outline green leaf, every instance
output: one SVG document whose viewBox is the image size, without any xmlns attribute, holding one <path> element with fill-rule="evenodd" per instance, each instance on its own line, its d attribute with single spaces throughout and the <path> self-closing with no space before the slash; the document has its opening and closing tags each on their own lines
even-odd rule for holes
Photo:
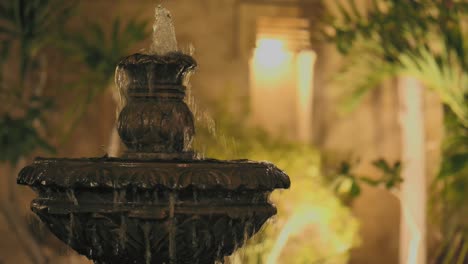
<svg viewBox="0 0 468 264">
<path fill-rule="evenodd" d="M 381 184 L 381 181 L 373 179 L 366 177 L 360 177 L 359 180 L 370 185 L 375 187 Z"/>
<path fill-rule="evenodd" d="M 339 174 L 346 175 L 348 175 L 350 173 L 351 167 L 350 163 L 345 161 L 344 160 L 341 164 L 339 171 Z"/>
<path fill-rule="evenodd" d="M 387 162 L 383 159 L 379 159 L 372 162 L 373 166 L 374 166 L 379 169 L 385 173 L 392 173 L 392 170 Z"/>
<path fill-rule="evenodd" d="M 442 179 L 451 176 L 455 175 L 460 172 L 466 168 L 468 168 L 468 152 L 466 153 L 460 153 L 452 155 L 444 159 L 441 170 L 438 176 L 438 178 Z"/>
<path fill-rule="evenodd" d="M 356 181 L 353 181 L 351 185 L 350 191 L 350 195 L 353 197 L 355 197 L 359 196 L 361 192 L 361 188 L 360 187 Z"/>
<path fill-rule="evenodd" d="M 343 18 L 345 23 L 349 23 L 352 22 L 352 19 L 350 14 L 343 5 L 342 5 L 340 0 L 335 0 L 335 3 L 340 13 L 340 14 Z"/>
<path fill-rule="evenodd" d="M 354 15 L 357 19 L 361 19 L 362 17 L 362 16 L 359 11 L 357 7 L 356 2 L 355 0 L 350 0 L 349 2 Z"/>
</svg>

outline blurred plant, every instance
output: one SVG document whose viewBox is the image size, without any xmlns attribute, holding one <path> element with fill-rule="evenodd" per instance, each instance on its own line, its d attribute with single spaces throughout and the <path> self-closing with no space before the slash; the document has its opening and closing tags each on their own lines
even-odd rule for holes
<svg viewBox="0 0 468 264">
<path fill-rule="evenodd" d="M 3 103 L 0 107 L 0 162 L 8 164 L 13 171 L 8 177 L 8 184 L 5 191 L 8 199 L 3 202 L 0 211 L 7 221 L 10 228 L 16 235 L 31 263 L 45 263 L 46 259 L 39 245 L 16 207 L 17 199 L 15 192 L 15 177 L 18 170 L 22 165 L 21 160 L 35 150 L 41 148 L 48 151 L 54 151 L 52 147 L 45 138 L 48 126 L 44 117 L 45 112 L 52 107 L 53 101 L 44 95 L 45 86 L 48 73 L 47 65 L 48 47 L 58 39 L 56 34 L 61 26 L 67 24 L 77 1 L 41 0 L 13 0 L 0 2 L 0 99 Z"/>
<path fill-rule="evenodd" d="M 37 148 L 41 148 L 50 152 L 54 152 L 54 148 L 44 139 L 40 136 L 35 123 L 44 124 L 45 122 L 41 112 L 51 108 L 52 101 L 33 97 L 30 100 L 29 108 L 23 117 L 14 118 L 6 113 L 1 119 L 0 117 L 0 149 L 3 149 L 0 153 L 0 162 L 8 162 L 14 165 L 16 165 L 22 157 L 27 156 Z"/>
<path fill-rule="evenodd" d="M 440 221 L 445 241 L 441 244 L 451 244 L 451 239 L 461 233 L 464 242 L 467 236 L 467 214 L 468 158 L 468 34 L 466 23 L 468 11 L 468 2 L 461 0 L 429 0 L 411 1 L 393 0 L 371 1 L 371 5 L 362 10 L 357 7 L 355 0 L 348 0 L 346 6 L 337 0 L 337 12 L 330 12 L 325 22 L 323 33 L 327 40 L 334 42 L 341 53 L 346 56 L 345 65 L 341 68 L 337 82 L 351 88 L 346 94 L 345 108 L 350 109 L 356 106 L 369 91 L 377 87 L 383 80 L 399 75 L 409 75 L 417 78 L 429 89 L 437 94 L 444 105 L 444 114 L 446 134 L 440 173 L 433 182 L 432 195 L 434 218 L 441 214 Z M 465 261 L 468 257 L 466 250 L 456 261 Z M 449 263 L 440 261 L 436 263 Z"/>
<path fill-rule="evenodd" d="M 62 38 L 67 41 L 61 42 L 61 47 L 65 54 L 70 54 L 70 59 L 75 61 L 86 68 L 85 72 L 81 73 L 78 81 L 73 84 L 71 88 L 78 91 L 75 105 L 67 112 L 65 120 L 73 120 L 67 127 L 69 132 L 73 130 L 91 102 L 99 95 L 103 92 L 108 89 L 113 82 L 115 68 L 119 61 L 125 56 L 129 55 L 130 49 L 147 38 L 150 35 L 148 29 L 149 22 L 143 19 L 139 21 L 136 17 L 130 17 L 126 23 L 122 23 L 121 18 L 115 17 L 112 23 L 111 31 L 106 31 L 105 25 L 94 22 L 89 22 L 85 24 L 79 35 L 74 32 L 62 32 Z"/>
<path fill-rule="evenodd" d="M 21 157 L 30 153 L 37 148 L 43 148 L 50 151 L 52 147 L 39 135 L 38 126 L 47 124 L 43 117 L 44 111 L 50 109 L 53 102 L 43 94 L 47 75 L 46 60 L 48 55 L 46 51 L 49 46 L 57 40 L 59 29 L 59 25 L 65 25 L 69 20 L 77 1 L 69 1 L 65 3 L 57 0 L 38 1 L 15 0 L 0 3 L 0 41 L 1 45 L 0 60 L 0 98 L 3 102 L 0 107 L 1 121 L 0 132 L 2 139 L 0 147 L 3 151 L 0 157 L 0 161 L 5 161 L 15 164 Z"/>
<path fill-rule="evenodd" d="M 390 191 L 397 189 L 399 185 L 403 180 L 401 177 L 401 163 L 398 161 L 391 165 L 383 159 L 379 159 L 372 162 L 373 166 L 381 172 L 380 176 L 377 178 L 356 175 L 352 170 L 354 164 L 347 161 L 342 162 L 339 169 L 333 177 L 333 181 L 332 184 L 337 195 L 346 202 L 348 203 L 359 196 L 362 188 L 362 184 L 369 185 L 375 187 L 383 187 Z"/>
<path fill-rule="evenodd" d="M 465 40 L 466 36 L 462 26 L 462 19 L 468 12 L 468 4 L 461 1 L 431 0 L 413 1 L 386 0 L 373 3 L 364 14 L 357 9 L 355 0 L 349 0 L 350 11 L 337 1 L 339 14 L 328 16 L 323 32 L 326 39 L 335 43 L 339 51 L 346 56 L 347 62 L 342 68 L 338 78 L 342 81 L 346 81 L 360 79 L 351 87 L 353 95 L 348 97 L 352 102 L 345 105 L 355 106 L 369 90 L 377 87 L 384 79 L 400 74 L 407 74 L 417 77 L 427 85 L 429 89 L 433 89 L 467 127 L 468 108 L 463 95 L 467 93 L 467 82 L 466 74 L 468 66 L 467 44 Z"/>
<path fill-rule="evenodd" d="M 122 26 L 118 17 L 114 21 L 110 35 L 106 38 L 106 29 L 91 21 L 87 30 L 73 30 L 69 25 L 74 13 L 78 12 L 78 0 L 63 1 L 59 0 L 11 0 L 0 2 L 0 99 L 2 103 L 0 107 L 0 163 L 11 169 L 6 190 L 7 198 L 0 207 L 0 211 L 7 221 L 11 230 L 15 232 L 31 263 L 45 263 L 47 260 L 40 245 L 43 240 L 36 238 L 37 232 L 32 232 L 22 215 L 18 212 L 15 180 L 18 170 L 23 167 L 25 158 L 39 150 L 53 152 L 50 136 L 53 131 L 57 137 L 57 131 L 62 131 L 62 126 L 54 127 L 48 121 L 48 110 L 60 108 L 56 100 L 62 96 L 48 97 L 47 95 L 61 94 L 66 86 L 59 82 L 49 82 L 48 78 L 52 68 L 47 64 L 52 57 L 67 60 L 66 65 L 72 65 L 85 70 L 85 74 L 75 70 L 67 72 L 67 68 L 63 69 L 62 75 L 74 76 L 77 81 L 68 85 L 80 96 L 73 97 L 80 110 L 71 107 L 69 113 L 76 114 L 63 116 L 69 123 L 76 124 L 91 101 L 109 85 L 109 81 L 113 76 L 114 68 L 120 58 L 127 54 L 130 46 L 142 40 L 145 35 L 146 22 L 131 18 Z M 67 91 L 67 96 L 74 96 Z"/>
<path fill-rule="evenodd" d="M 320 156 L 318 151 L 311 146 L 292 142 L 272 137 L 261 129 L 248 126 L 245 121 L 230 114 L 228 110 L 229 99 L 219 101 L 214 108 L 216 124 L 205 114 L 195 111 L 197 132 L 194 144 L 202 156 L 206 156 L 226 159 L 247 158 L 255 160 L 268 160 L 284 170 L 290 176 L 292 184 L 291 189 L 283 192 L 278 190 L 272 194 L 271 198 L 278 209 L 278 214 L 273 220 L 275 224 L 268 224 L 241 249 L 230 258 L 230 263 L 346 263 L 348 256 L 348 251 L 358 243 L 357 234 L 358 223 L 351 213 L 349 209 L 342 205 L 322 177 L 320 170 Z M 227 94 L 225 98 L 234 98 Z"/>
</svg>

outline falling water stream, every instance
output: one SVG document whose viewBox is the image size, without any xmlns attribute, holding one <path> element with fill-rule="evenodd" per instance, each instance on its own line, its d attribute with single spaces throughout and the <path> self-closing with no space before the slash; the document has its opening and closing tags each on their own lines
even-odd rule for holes
<svg viewBox="0 0 468 264">
<path fill-rule="evenodd" d="M 144 242 L 145 246 L 145 258 L 146 264 L 150 264 L 151 262 L 152 255 L 151 252 L 151 242 L 150 237 L 151 227 L 151 223 L 149 222 L 145 222 L 143 225 Z"/>
<path fill-rule="evenodd" d="M 170 224 L 169 222 L 170 227 L 169 232 L 169 250 L 170 264 L 172 264 L 176 263 L 176 219 L 174 216 L 175 209 L 176 195 L 172 190 L 169 194 L 169 218 Z"/>
<path fill-rule="evenodd" d="M 69 189 L 68 191 L 67 189 L 67 193 L 66 191 L 69 200 L 73 203 L 73 205 L 77 206 L 78 205 L 78 201 L 75 195 L 75 193 L 73 189 Z"/>
<path fill-rule="evenodd" d="M 120 216 L 120 220 L 119 235 L 120 246 L 122 250 L 124 250 L 127 239 L 126 235 L 127 231 L 126 221 L 126 217 L 124 213 L 123 212 Z"/>
<path fill-rule="evenodd" d="M 195 253 L 199 245 L 199 242 L 197 236 L 197 230 L 196 223 L 194 220 L 192 223 L 192 248 Z M 198 203 L 198 194 L 196 190 L 194 188 L 193 193 L 193 199 L 194 205 L 195 207 Z M 199 262 L 197 259 L 196 262 L 193 264 L 198 264 Z"/>
</svg>

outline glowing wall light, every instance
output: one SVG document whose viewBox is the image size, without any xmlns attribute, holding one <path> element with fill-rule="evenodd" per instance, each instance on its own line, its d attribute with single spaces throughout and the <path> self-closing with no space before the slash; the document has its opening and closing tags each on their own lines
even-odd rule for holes
<svg viewBox="0 0 468 264">
<path fill-rule="evenodd" d="M 279 135 L 291 138 L 294 137 L 294 132 L 295 122 L 295 97 L 294 93 L 295 79 L 294 53 L 289 49 L 286 41 L 282 39 L 264 38 L 260 37 L 257 41 L 257 45 L 250 63 L 250 92 L 252 116 L 255 122 L 273 135 Z"/>
<path fill-rule="evenodd" d="M 280 67 L 288 58 L 288 53 L 286 47 L 286 42 L 280 39 L 264 38 L 260 38 L 257 42 L 257 46 L 254 57 L 256 63 L 259 67 L 268 69 L 269 70 Z"/>
<path fill-rule="evenodd" d="M 254 82 L 258 83 L 257 88 L 266 88 L 271 89 L 278 88 L 285 85 L 285 79 L 290 83 L 291 75 L 291 70 L 293 54 L 288 48 L 286 41 L 281 39 L 265 38 L 259 38 L 257 41 L 257 46 L 254 52 L 252 60 L 253 72 L 252 78 Z"/>
<path fill-rule="evenodd" d="M 285 136 L 292 139 L 304 142 L 310 142 L 312 137 L 312 105 L 313 83 L 313 70 L 316 58 L 315 52 L 309 49 L 298 51 L 294 50 L 293 44 L 282 38 L 260 37 L 257 41 L 257 45 L 250 63 L 251 103 L 252 114 L 257 123 L 271 133 L 275 135 Z"/>
</svg>

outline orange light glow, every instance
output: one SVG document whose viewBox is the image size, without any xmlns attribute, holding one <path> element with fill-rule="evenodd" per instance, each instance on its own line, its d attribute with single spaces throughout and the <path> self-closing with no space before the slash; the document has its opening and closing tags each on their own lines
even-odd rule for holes
<svg viewBox="0 0 468 264">
<path fill-rule="evenodd" d="M 294 104 L 295 100 L 293 91 L 295 86 L 295 77 L 294 53 L 287 49 L 287 43 L 281 39 L 259 38 L 257 42 L 257 47 L 254 52 L 250 65 L 251 102 L 253 118 L 260 125 L 273 135 L 277 136 L 284 131 L 288 137 L 293 135 L 293 131 L 286 131 L 282 129 L 287 127 L 291 128 L 295 126 L 292 116 L 288 109 L 294 109 Z"/>
<path fill-rule="evenodd" d="M 280 39 L 264 38 L 260 38 L 257 42 L 257 47 L 254 57 L 257 65 L 263 68 L 270 70 L 280 67 L 288 58 L 288 52 L 286 48 L 286 42 Z"/>
<path fill-rule="evenodd" d="M 267 257 L 266 264 L 276 264 L 283 250 L 287 244 L 290 237 L 299 235 L 308 227 L 314 227 L 319 240 L 330 247 L 334 250 L 334 254 L 339 255 L 349 250 L 350 244 L 338 237 L 333 232 L 330 224 L 335 216 L 333 211 L 328 208 L 317 206 L 312 206 L 309 204 L 303 204 L 296 207 L 294 211 L 285 224 L 276 240 L 272 249 Z"/>
<path fill-rule="evenodd" d="M 254 73 L 253 77 L 254 81 L 258 83 L 260 87 L 271 89 L 280 88 L 291 83 L 291 74 L 293 59 L 293 52 L 287 49 L 287 42 L 281 39 L 263 38 L 257 39 L 257 47 L 254 51 L 254 54 L 252 60 L 252 64 Z"/>
</svg>

